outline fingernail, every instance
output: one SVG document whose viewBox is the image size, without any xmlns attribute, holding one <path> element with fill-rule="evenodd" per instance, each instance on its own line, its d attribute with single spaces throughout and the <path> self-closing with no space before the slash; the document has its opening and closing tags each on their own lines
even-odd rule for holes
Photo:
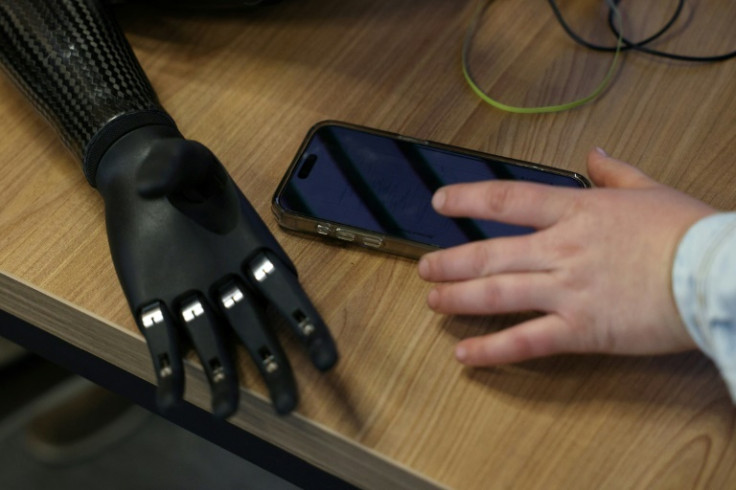
<svg viewBox="0 0 736 490">
<path fill-rule="evenodd" d="M 599 147 L 595 147 L 595 151 L 600 155 L 604 157 L 608 157 L 609 156 L 603 149 Z"/>
<path fill-rule="evenodd" d="M 457 346 L 455 350 L 455 357 L 458 361 L 463 362 L 467 359 L 468 353 L 466 348 L 462 346 Z"/>
<path fill-rule="evenodd" d="M 424 278 L 428 277 L 429 271 L 429 265 L 427 259 L 423 258 L 421 258 L 418 264 L 418 271 L 420 278 Z"/>
<path fill-rule="evenodd" d="M 446 198 L 445 192 L 443 189 L 439 189 L 441 190 L 436 191 L 432 199 L 432 205 L 434 209 L 441 209 L 445 202 Z"/>
<path fill-rule="evenodd" d="M 436 288 L 433 288 L 428 294 L 427 298 L 427 302 L 428 306 L 432 309 L 436 309 L 435 308 L 439 300 L 439 293 Z"/>
</svg>

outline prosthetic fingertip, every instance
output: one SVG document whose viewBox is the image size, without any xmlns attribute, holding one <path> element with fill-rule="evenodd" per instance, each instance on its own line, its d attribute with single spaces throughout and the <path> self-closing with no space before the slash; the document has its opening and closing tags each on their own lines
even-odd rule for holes
<svg viewBox="0 0 736 490">
<path fill-rule="evenodd" d="M 297 396 L 293 393 L 283 392 L 278 394 L 273 398 L 272 402 L 275 409 L 278 414 L 283 415 L 290 413 L 296 406 L 298 401 Z"/>
<path fill-rule="evenodd" d="M 234 413 L 237 408 L 237 399 L 228 393 L 224 392 L 213 393 L 212 404 L 212 413 L 218 418 L 225 419 Z"/>
<path fill-rule="evenodd" d="M 311 342 L 309 349 L 312 362 L 320 371 L 326 371 L 332 368 L 336 363 L 338 359 L 338 354 L 334 344 L 332 341 L 318 338 Z"/>
<path fill-rule="evenodd" d="M 176 395 L 172 379 L 172 381 L 161 381 L 156 394 L 157 407 L 164 413 L 169 412 L 175 408 L 179 404 L 180 400 Z"/>
</svg>

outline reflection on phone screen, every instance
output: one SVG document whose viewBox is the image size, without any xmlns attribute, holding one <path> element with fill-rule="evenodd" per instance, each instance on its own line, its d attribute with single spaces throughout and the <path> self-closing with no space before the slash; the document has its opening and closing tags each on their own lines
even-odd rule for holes
<svg viewBox="0 0 736 490">
<path fill-rule="evenodd" d="M 529 233 L 530 228 L 483 220 L 447 218 L 436 213 L 430 205 L 432 194 L 440 187 L 448 184 L 496 179 L 521 180 L 567 187 L 583 187 L 582 183 L 571 176 L 437 148 L 419 143 L 338 126 L 323 126 L 317 130 L 302 155 L 297 167 L 280 198 L 281 207 L 320 220 L 329 221 L 444 248 L 479 239 Z"/>
</svg>

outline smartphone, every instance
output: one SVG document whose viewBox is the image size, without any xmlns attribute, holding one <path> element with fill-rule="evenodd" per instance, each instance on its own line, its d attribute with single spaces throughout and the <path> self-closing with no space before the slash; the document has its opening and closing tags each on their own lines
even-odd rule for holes
<svg viewBox="0 0 736 490">
<path fill-rule="evenodd" d="M 353 244 L 415 259 L 430 251 L 488 238 L 532 233 L 531 228 L 484 220 L 447 218 L 435 212 L 431 205 L 431 197 L 438 188 L 449 184 L 497 179 L 528 181 L 564 187 L 579 188 L 591 187 L 588 180 L 574 172 L 473 151 L 336 121 L 325 121 L 313 126 L 274 194 L 272 208 L 278 223 L 285 229 Z"/>
</svg>

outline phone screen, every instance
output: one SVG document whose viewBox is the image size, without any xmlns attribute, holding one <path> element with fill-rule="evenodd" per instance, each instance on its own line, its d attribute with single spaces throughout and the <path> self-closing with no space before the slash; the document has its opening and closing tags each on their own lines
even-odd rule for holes
<svg viewBox="0 0 736 490">
<path fill-rule="evenodd" d="M 320 127 L 314 132 L 277 200 L 285 210 L 318 220 L 324 220 L 441 248 L 445 248 L 480 239 L 529 233 L 530 228 L 483 220 L 447 218 L 435 212 L 431 206 L 431 197 L 438 188 L 449 184 L 497 179 L 528 181 L 566 187 L 586 187 L 585 181 L 573 175 L 521 165 L 491 157 L 484 157 L 393 136 L 378 134 L 354 128 L 330 125 Z"/>
</svg>

